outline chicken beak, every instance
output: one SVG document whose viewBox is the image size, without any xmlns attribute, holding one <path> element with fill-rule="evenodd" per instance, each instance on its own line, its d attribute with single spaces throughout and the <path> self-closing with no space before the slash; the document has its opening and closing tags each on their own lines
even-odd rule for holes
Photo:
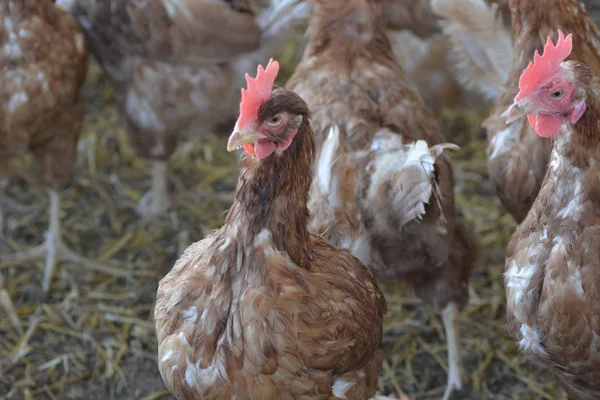
<svg viewBox="0 0 600 400">
<path fill-rule="evenodd" d="M 244 145 L 249 144 L 253 144 L 257 141 L 262 139 L 266 139 L 265 135 L 258 132 L 253 132 L 246 130 L 235 130 L 231 135 L 228 140 L 227 147 L 227 151 L 230 152 Z"/>
<path fill-rule="evenodd" d="M 526 109 L 517 103 L 515 101 L 507 111 L 502 114 L 502 117 L 504 117 L 507 125 L 515 121 L 528 113 Z"/>
</svg>

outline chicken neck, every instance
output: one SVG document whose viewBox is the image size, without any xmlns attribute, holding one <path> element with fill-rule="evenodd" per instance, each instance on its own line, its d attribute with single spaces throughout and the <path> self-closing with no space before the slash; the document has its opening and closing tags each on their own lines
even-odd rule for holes
<svg viewBox="0 0 600 400">
<path fill-rule="evenodd" d="M 240 163 L 240 172 L 234 201 L 225 223 L 224 230 L 233 229 L 238 232 L 245 231 L 245 249 L 254 249 L 254 238 L 266 229 L 271 232 L 274 244 L 278 250 L 288 253 L 292 260 L 301 266 L 308 266 L 308 257 L 306 245 L 310 238 L 308 229 L 309 215 L 307 204 L 309 196 L 309 189 L 312 179 L 312 164 L 315 145 L 313 133 L 308 119 L 304 119 L 292 144 L 284 151 L 261 160 L 250 154 L 245 154 Z"/>
<path fill-rule="evenodd" d="M 586 110 L 579 121 L 575 125 L 564 124 L 554 143 L 551 166 L 556 162 L 563 162 L 579 170 L 587 170 L 595 161 L 600 163 L 600 142 L 598 141 L 600 114 L 600 81 L 597 79 L 592 79 L 584 84 L 587 86 L 586 105 Z M 579 71 L 577 69 L 574 74 L 579 75 Z M 566 170 L 558 172 L 565 173 L 570 172 Z M 564 177 L 561 175 L 559 179 L 564 181 Z"/>
</svg>

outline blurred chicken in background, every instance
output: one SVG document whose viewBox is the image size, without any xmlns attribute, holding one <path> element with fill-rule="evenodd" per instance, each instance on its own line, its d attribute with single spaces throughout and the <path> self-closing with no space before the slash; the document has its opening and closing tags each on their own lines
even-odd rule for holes
<svg viewBox="0 0 600 400">
<path fill-rule="evenodd" d="M 349 249 L 381 279 L 395 285 L 400 282 L 407 283 L 419 297 L 429 302 L 435 311 L 442 315 L 448 346 L 448 379 L 444 400 L 464 387 L 464 378 L 461 367 L 459 318 L 460 310 L 468 301 L 468 280 L 478 255 L 478 247 L 471 231 L 455 213 L 453 169 L 445 150 L 458 147 L 445 142 L 439 125 L 395 59 L 382 22 L 385 14 L 381 0 L 311 0 L 314 7 L 308 30 L 309 42 L 302 60 L 286 85 L 304 99 L 310 107 L 317 151 L 315 179 L 311 192 L 310 210 L 312 214 L 325 220 L 312 222 L 311 228 L 329 238 L 334 245 Z"/>
<path fill-rule="evenodd" d="M 455 109 L 465 107 L 478 109 L 489 104 L 484 98 L 465 89 L 460 78 L 454 69 L 455 60 L 450 40 L 442 32 L 442 24 L 439 16 L 432 8 L 432 0 L 385 0 L 383 4 L 387 21 L 387 34 L 392 44 L 392 48 L 400 64 L 409 78 L 417 87 L 426 104 L 436 113 L 444 108 Z M 496 3 L 495 8 L 507 24 L 511 23 L 508 11 L 508 5 L 506 0 L 488 0 L 492 3 Z"/>
<path fill-rule="evenodd" d="M 19 254 L 3 258 L 2 267 L 21 264 L 36 259 L 45 259 L 43 291 L 48 292 L 55 267 L 59 260 L 75 261 L 84 266 L 99 266 L 95 262 L 86 259 L 68 249 L 62 241 L 60 219 L 60 191 L 66 187 L 71 177 L 83 116 L 83 106 L 78 92 L 85 79 L 87 55 L 84 36 L 78 25 L 67 13 L 56 7 L 53 0 L 24 0 L 18 1 L 0 0 L 0 63 L 2 70 L 0 77 L 0 102 L 3 106 L 0 110 L 0 158 L 2 162 L 2 172 L 15 173 L 20 171 L 10 171 L 9 161 L 19 156 L 32 155 L 36 171 L 35 178 L 41 186 L 48 188 L 50 198 L 49 227 L 44 244 Z"/>
<path fill-rule="evenodd" d="M 244 72 L 255 70 L 258 64 L 279 53 L 288 39 L 295 34 L 297 25 L 307 18 L 308 7 L 301 0 L 273 0 L 262 11 L 254 0 L 143 0 L 132 2 L 116 0 L 59 0 L 60 5 L 67 9 L 81 24 L 89 40 L 90 48 L 112 82 L 117 103 L 129 133 L 140 155 L 152 163 L 152 188 L 139 204 L 139 211 L 146 218 L 164 213 L 170 206 L 167 172 L 167 163 L 182 138 L 201 136 L 233 121 L 238 110 L 239 90 L 244 81 Z"/>
</svg>

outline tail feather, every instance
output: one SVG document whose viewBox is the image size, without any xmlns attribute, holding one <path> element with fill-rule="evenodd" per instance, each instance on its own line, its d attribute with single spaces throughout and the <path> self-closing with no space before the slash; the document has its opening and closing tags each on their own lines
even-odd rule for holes
<svg viewBox="0 0 600 400">
<path fill-rule="evenodd" d="M 452 56 L 456 67 L 455 72 L 458 80 L 468 88 L 479 92 L 487 98 L 493 101 L 499 94 L 503 85 L 506 81 L 512 66 L 513 53 L 512 34 L 504 25 L 502 18 L 497 12 L 498 6 L 494 4 L 490 6 L 486 4 L 485 0 L 432 0 L 433 11 L 445 19 L 440 22 L 444 34 L 451 40 L 453 48 Z"/>
<path fill-rule="evenodd" d="M 409 145 L 402 145 L 396 149 L 380 153 L 370 161 L 374 171 L 369 179 L 370 183 L 366 196 L 365 202 L 373 210 L 381 210 L 373 213 L 374 222 L 373 226 L 378 230 L 385 231 L 394 228 L 390 225 L 398 224 L 402 226 L 413 220 L 422 218 L 426 212 L 426 205 L 432 201 L 439 201 L 440 197 L 435 179 L 435 163 L 445 150 L 457 150 L 458 146 L 448 143 L 440 144 L 430 147 L 425 140 L 419 140 Z M 389 212 L 380 212 L 383 210 L 389 210 Z"/>
</svg>

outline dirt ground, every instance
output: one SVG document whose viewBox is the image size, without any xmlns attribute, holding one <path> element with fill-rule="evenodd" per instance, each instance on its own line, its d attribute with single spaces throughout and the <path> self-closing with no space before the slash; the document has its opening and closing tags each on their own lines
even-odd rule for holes
<svg viewBox="0 0 600 400">
<path fill-rule="evenodd" d="M 141 400 L 170 399 L 156 367 L 156 342 L 152 317 L 157 282 L 171 267 L 181 252 L 190 242 L 200 240 L 204 231 L 219 227 L 231 202 L 237 171 L 234 156 L 225 151 L 226 138 L 211 137 L 195 143 L 171 159 L 169 179 L 175 205 L 167 216 L 143 223 L 133 209 L 150 185 L 149 164 L 136 156 L 121 125 L 111 95 L 111 90 L 97 66 L 93 64 L 84 91 L 87 104 L 87 114 L 72 185 L 63 194 L 62 219 L 66 244 L 81 254 L 107 263 L 109 270 L 101 272 L 66 263 L 57 268 L 51 294 L 45 299 L 41 294 L 42 261 L 1 270 L 5 292 L 13 300 L 18 321 L 12 322 L 0 308 L 0 399 L 137 399 Z M 516 345 L 508 338 L 506 330 L 502 273 L 505 247 L 516 225 L 499 204 L 487 179 L 485 159 L 485 139 L 477 127 L 484 116 L 466 112 L 442 112 L 440 120 L 449 140 L 462 146 L 455 159 L 457 201 L 461 214 L 477 232 L 482 246 L 482 258 L 473 273 L 470 302 L 462 316 L 461 333 L 466 374 L 471 379 L 461 398 L 476 400 L 497 399 L 553 399 L 566 398 L 548 372 L 518 356 Z M 386 288 L 389 312 L 386 319 L 384 345 L 386 356 L 380 381 L 380 392 L 386 394 L 408 393 L 412 400 L 440 399 L 446 382 L 446 348 L 441 320 L 425 305 L 394 288 Z M 33 211 L 21 214 L 9 213 L 1 220 L 0 254 L 8 254 L 40 243 L 48 222 L 46 193 L 31 186 L 22 178 L 12 178 L 7 188 L 7 195 L 33 207 Z"/>
</svg>

